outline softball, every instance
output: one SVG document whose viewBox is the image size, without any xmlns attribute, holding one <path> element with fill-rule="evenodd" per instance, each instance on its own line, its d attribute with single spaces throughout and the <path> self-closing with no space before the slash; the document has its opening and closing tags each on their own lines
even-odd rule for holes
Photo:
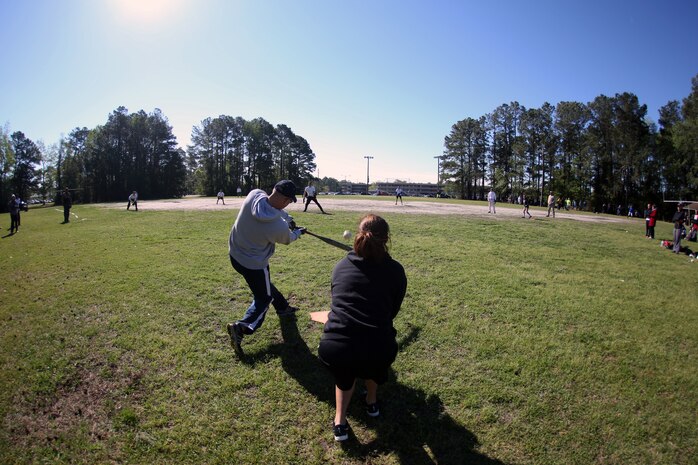
<svg viewBox="0 0 698 465">
<path fill-rule="evenodd" d="M 351 231 L 347 230 L 346 229 L 343 233 L 343 238 L 348 240 L 349 239 L 353 236 L 352 235 Z"/>
</svg>

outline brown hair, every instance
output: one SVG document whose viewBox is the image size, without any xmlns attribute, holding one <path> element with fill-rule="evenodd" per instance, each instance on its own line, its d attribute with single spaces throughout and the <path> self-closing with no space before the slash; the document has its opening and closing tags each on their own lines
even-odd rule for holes
<svg viewBox="0 0 698 465">
<path fill-rule="evenodd" d="M 366 214 L 360 221 L 358 231 L 355 235 L 353 249 L 358 256 L 371 261 L 381 261 L 388 255 L 388 242 L 390 238 L 388 223 L 382 217 L 372 214 Z"/>
</svg>

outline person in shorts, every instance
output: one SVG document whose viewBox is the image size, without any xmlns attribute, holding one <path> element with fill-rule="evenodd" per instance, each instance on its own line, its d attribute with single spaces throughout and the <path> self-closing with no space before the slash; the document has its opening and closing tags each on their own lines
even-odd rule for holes
<svg viewBox="0 0 698 465">
<path fill-rule="evenodd" d="M 532 216 L 529 211 L 529 200 L 527 196 L 523 196 L 522 200 L 523 204 L 523 213 L 522 218 L 525 218 L 527 214 L 528 216 L 529 220 Z"/>
<path fill-rule="evenodd" d="M 393 320 L 399 312 L 408 284 L 403 266 L 388 254 L 389 226 L 385 219 L 370 213 L 361 219 L 358 231 L 354 239 L 353 249 L 334 268 L 331 281 L 331 307 L 318 350 L 318 356 L 334 376 L 336 406 L 333 427 L 334 440 L 341 441 L 348 439 L 349 425 L 347 419 L 347 409 L 353 394 L 356 378 L 364 379 L 367 391 L 365 401 L 367 414 L 372 418 L 380 415 L 377 399 L 377 386 L 387 381 L 389 369 L 399 352 Z"/>
</svg>

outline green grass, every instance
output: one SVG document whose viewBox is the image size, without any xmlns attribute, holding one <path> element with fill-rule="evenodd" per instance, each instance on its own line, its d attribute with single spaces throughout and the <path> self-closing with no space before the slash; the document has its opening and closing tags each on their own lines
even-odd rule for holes
<svg viewBox="0 0 698 465">
<path fill-rule="evenodd" d="M 698 455 L 698 319 L 694 296 L 698 266 L 644 238 L 644 223 L 597 224 L 566 220 L 477 219 L 460 216 L 385 214 L 393 232 L 392 255 L 406 267 L 409 289 L 396 323 L 402 347 L 391 380 L 381 387 L 382 419 L 368 419 L 358 397 L 349 409 L 355 439 L 345 448 L 333 443 L 330 428 L 334 410 L 332 379 L 315 358 L 322 327 L 310 321 L 306 312 L 328 309 L 330 273 L 343 252 L 307 235 L 288 247 L 279 246 L 270 266 L 275 285 L 303 310 L 296 321 L 269 316 L 260 332 L 245 340 L 246 362 L 235 359 L 224 326 L 242 315 L 252 296 L 227 257 L 227 239 L 236 211 L 155 212 L 75 206 L 76 219 L 62 226 L 62 213 L 50 207 L 23 213 L 20 233 L 0 240 L 0 463 L 199 463 L 322 464 L 495 463 L 518 464 L 690 464 Z M 296 213 L 297 223 L 341 241 L 342 230 L 355 228 L 360 212 L 338 212 L 331 216 Z M 657 238 L 670 238 L 670 225 L 659 224 Z"/>
</svg>

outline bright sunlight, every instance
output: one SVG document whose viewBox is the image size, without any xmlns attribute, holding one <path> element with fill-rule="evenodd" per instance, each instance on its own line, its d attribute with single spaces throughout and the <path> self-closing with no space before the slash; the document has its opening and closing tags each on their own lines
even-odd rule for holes
<svg viewBox="0 0 698 465">
<path fill-rule="evenodd" d="M 152 23 L 160 21 L 164 19 L 171 19 L 172 16 L 180 13 L 186 0 L 109 0 L 110 8 L 114 10 L 128 22 Z"/>
</svg>

